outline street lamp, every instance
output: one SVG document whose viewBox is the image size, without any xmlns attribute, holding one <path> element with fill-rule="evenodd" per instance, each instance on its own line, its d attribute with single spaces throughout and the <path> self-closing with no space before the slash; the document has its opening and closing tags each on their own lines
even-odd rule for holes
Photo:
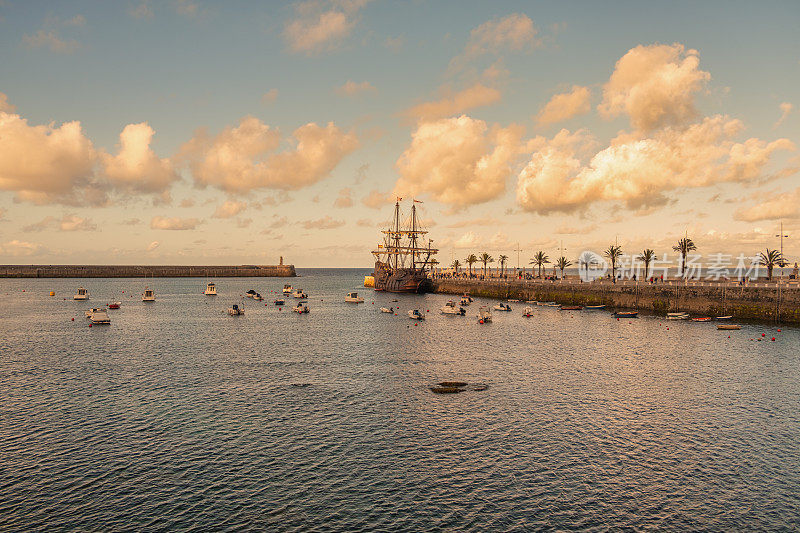
<svg viewBox="0 0 800 533">
<path fill-rule="evenodd" d="M 784 268 L 785 260 L 783 254 L 783 239 L 788 237 L 790 235 L 784 234 L 783 225 L 781 221 L 780 228 L 780 234 L 774 236 L 776 237 L 780 237 L 780 262 L 779 266 L 781 267 L 781 283 L 783 280 Z"/>
</svg>

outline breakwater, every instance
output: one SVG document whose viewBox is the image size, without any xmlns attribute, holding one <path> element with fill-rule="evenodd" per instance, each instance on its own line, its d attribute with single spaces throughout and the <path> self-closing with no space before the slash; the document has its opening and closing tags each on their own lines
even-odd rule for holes
<svg viewBox="0 0 800 533">
<path fill-rule="evenodd" d="M 611 308 L 636 309 L 662 315 L 678 310 L 704 316 L 733 315 L 736 319 L 741 319 L 800 324 L 800 289 L 795 286 L 784 287 L 779 291 L 776 284 L 759 284 L 762 286 L 742 286 L 720 283 L 674 284 L 620 283 L 600 282 L 584 283 L 568 281 L 487 281 L 442 279 L 433 281 L 433 292 L 449 294 L 462 294 L 467 292 L 474 296 L 508 299 L 551 301 L 569 305 L 605 305 Z"/>
<path fill-rule="evenodd" d="M 168 265 L 0 265 L 0 278 L 122 278 L 169 277 L 294 277 L 296 274 L 294 265 L 279 265 L 200 266 Z"/>
</svg>

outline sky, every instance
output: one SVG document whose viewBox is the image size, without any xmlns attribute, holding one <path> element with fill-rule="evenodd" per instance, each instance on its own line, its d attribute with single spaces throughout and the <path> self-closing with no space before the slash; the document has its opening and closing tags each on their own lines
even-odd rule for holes
<svg viewBox="0 0 800 533">
<path fill-rule="evenodd" d="M 539 2 L 311 0 L 296 3 L 192 0 L 46 1 L 0 0 L 0 264 L 275 264 L 280 258 L 299 267 L 367 267 L 398 196 L 407 211 L 414 198 L 443 264 L 485 251 L 525 266 L 537 250 L 575 260 L 584 249 L 600 252 L 617 241 L 629 255 L 651 247 L 661 257 L 684 235 L 691 237 L 706 260 L 779 248 L 779 227 L 784 224 L 784 254 L 792 262 L 800 255 L 800 5 L 797 1 L 613 2 Z"/>
</svg>

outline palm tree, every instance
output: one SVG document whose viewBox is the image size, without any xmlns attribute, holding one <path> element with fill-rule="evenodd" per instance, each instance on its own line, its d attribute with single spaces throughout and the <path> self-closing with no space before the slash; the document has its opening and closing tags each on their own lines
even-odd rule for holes
<svg viewBox="0 0 800 533">
<path fill-rule="evenodd" d="M 452 262 L 451 266 L 455 269 L 455 273 L 458 274 L 461 264 L 458 259 L 456 259 Z"/>
<path fill-rule="evenodd" d="M 643 261 L 645 266 L 645 272 L 644 279 L 647 280 L 648 276 L 650 263 L 655 259 L 655 252 L 651 249 L 645 249 L 636 259 Z"/>
<path fill-rule="evenodd" d="M 768 278 L 771 282 L 773 270 L 775 266 L 784 267 L 788 264 L 778 250 L 769 250 L 767 247 L 766 253 L 762 251 L 759 255 L 759 264 L 767 267 Z"/>
<path fill-rule="evenodd" d="M 538 277 L 541 278 L 542 274 L 542 268 L 545 264 L 550 263 L 548 256 L 542 251 L 538 251 L 534 256 L 530 262 L 530 264 L 538 266 Z"/>
<path fill-rule="evenodd" d="M 616 267 L 616 263 L 622 254 L 621 246 L 617 245 L 611 245 L 604 253 L 605 256 L 608 257 L 611 262 L 612 270 L 612 279 L 615 284 L 616 282 L 616 276 L 615 271 Z"/>
<path fill-rule="evenodd" d="M 596 255 L 593 252 L 587 251 L 581 254 L 579 258 L 579 272 L 581 268 L 585 269 L 586 273 L 586 278 L 588 281 L 588 274 L 589 268 L 597 265 Z"/>
<path fill-rule="evenodd" d="M 685 271 L 686 259 L 689 252 L 697 250 L 696 246 L 690 238 L 685 237 L 679 240 L 677 245 L 673 246 L 673 250 L 680 253 L 681 257 L 681 272 L 680 274 L 683 278 Z"/>
<path fill-rule="evenodd" d="M 561 277 L 563 280 L 564 276 L 564 269 L 572 265 L 571 261 L 567 260 L 564 256 L 562 256 L 557 259 L 556 265 L 561 272 Z"/>
<path fill-rule="evenodd" d="M 469 254 L 465 260 L 465 261 L 469 266 L 469 275 L 472 276 L 472 267 L 474 263 L 478 262 L 478 257 L 474 254 Z"/>
<path fill-rule="evenodd" d="M 508 256 L 504 255 L 500 255 L 498 259 L 500 263 L 501 267 L 501 277 L 505 276 L 504 275 L 505 269 L 505 264 L 508 260 Z"/>
<path fill-rule="evenodd" d="M 480 257 L 480 260 L 483 264 L 484 278 L 486 277 L 487 263 L 491 263 L 494 262 L 494 258 L 490 256 L 487 252 L 483 252 Z"/>
</svg>

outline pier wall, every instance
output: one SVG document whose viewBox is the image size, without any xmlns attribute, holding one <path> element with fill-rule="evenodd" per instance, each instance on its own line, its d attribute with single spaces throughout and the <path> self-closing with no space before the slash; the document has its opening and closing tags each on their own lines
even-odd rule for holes
<svg viewBox="0 0 800 533">
<path fill-rule="evenodd" d="M 138 278 L 147 277 L 295 277 L 296 273 L 293 265 L 250 265 L 228 266 L 138 265 L 0 265 L 0 278 L 121 278 L 134 277 Z"/>
<path fill-rule="evenodd" d="M 703 316 L 733 315 L 735 318 L 796 324 L 800 324 L 800 287 L 781 288 L 780 297 L 776 285 L 755 287 L 717 284 L 708 284 L 697 286 L 674 285 L 641 283 L 633 284 L 595 283 L 534 281 L 500 281 L 452 280 L 433 280 L 433 292 L 458 295 L 468 292 L 474 296 L 508 299 L 551 301 L 572 305 L 597 305 L 604 304 L 610 308 L 636 309 L 662 315 L 677 309 Z"/>
</svg>

